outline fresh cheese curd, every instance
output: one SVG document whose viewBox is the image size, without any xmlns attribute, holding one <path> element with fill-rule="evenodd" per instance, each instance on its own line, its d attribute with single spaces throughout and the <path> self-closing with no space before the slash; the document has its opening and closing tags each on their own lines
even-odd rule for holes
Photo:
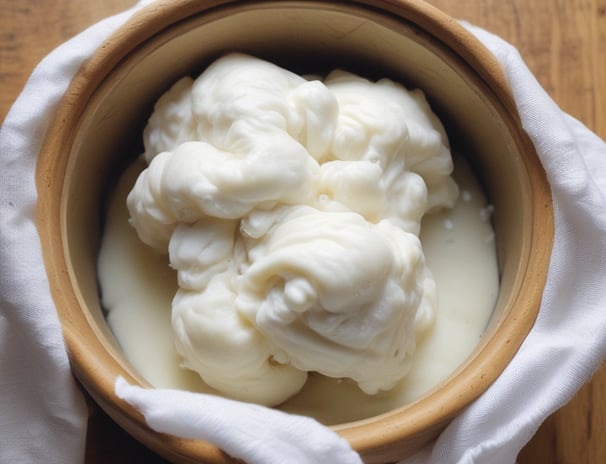
<svg viewBox="0 0 606 464">
<path fill-rule="evenodd" d="M 370 415 L 396 402 L 408 401 L 446 376 L 471 352 L 489 318 L 499 288 L 490 221 L 477 211 L 487 207 L 479 188 L 462 159 L 460 178 L 465 188 L 461 196 L 452 175 L 453 163 L 446 133 L 420 91 L 410 91 L 388 79 L 373 82 L 342 70 L 333 71 L 323 79 L 304 78 L 268 62 L 244 54 L 229 54 L 212 63 L 197 79 L 183 78 L 160 98 L 144 132 L 144 155 L 124 174 L 111 202 L 99 260 L 99 278 L 110 325 L 130 361 L 153 385 L 217 392 L 238 399 L 299 410 L 309 407 L 304 390 L 324 389 L 326 399 L 339 390 L 343 399 L 366 395 Z M 480 256 L 476 284 L 483 290 L 455 291 L 443 301 L 439 282 L 431 261 L 456 273 L 469 253 Z M 481 294 L 477 302 L 470 299 L 472 323 L 463 322 L 443 308 L 465 307 L 465 293 Z M 435 366 L 447 351 L 458 353 L 437 373 L 421 376 L 425 364 Z M 453 268 L 442 245 L 455 237 L 461 253 Z M 454 343 L 463 349 L 436 345 L 434 334 L 441 338 L 462 329 Z M 471 214 L 468 224 L 459 224 L 458 218 Z M 431 258 L 426 242 L 441 256 Z M 341 420 L 329 410 L 324 420 Z M 132 336 L 133 327 L 140 327 L 142 336 Z M 454 294 L 461 304 L 448 302 Z M 473 341 L 461 343 L 472 332 Z M 484 236 L 479 247 L 478 232 Z"/>
</svg>

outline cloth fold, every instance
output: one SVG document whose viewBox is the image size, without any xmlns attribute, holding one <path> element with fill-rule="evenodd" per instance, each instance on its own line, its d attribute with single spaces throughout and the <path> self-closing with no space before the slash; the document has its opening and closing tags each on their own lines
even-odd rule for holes
<svg viewBox="0 0 606 464">
<path fill-rule="evenodd" d="M 173 390 L 150 389 L 146 390 L 127 384 L 124 379 L 118 378 L 115 385 L 117 395 L 143 412 L 149 426 L 155 430 L 186 438 L 205 440 L 215 444 L 230 455 L 251 464 L 284 463 L 320 463 L 361 464 L 360 456 L 352 450 L 349 443 L 313 419 L 253 404 L 225 399 L 217 396 Z"/>
<path fill-rule="evenodd" d="M 37 66 L 19 97 L 10 110 L 0 131 L 0 462 L 40 462 L 61 464 L 82 462 L 84 458 L 87 414 L 85 401 L 71 374 L 59 323 L 50 294 L 35 224 L 36 191 L 34 175 L 37 155 L 56 106 L 82 62 L 91 55 L 99 44 L 137 9 L 141 5 L 100 22 L 56 49 Z"/>
<path fill-rule="evenodd" d="M 499 59 L 509 79 L 525 127 L 537 149 L 552 187 L 555 215 L 555 245 L 538 320 L 516 357 L 493 386 L 451 423 L 435 442 L 401 464 L 452 463 L 514 463 L 519 451 L 547 416 L 568 401 L 606 357 L 606 200 L 606 144 L 582 124 L 560 110 L 539 85 L 514 47 L 484 30 L 465 24 Z M 49 291 L 34 221 L 36 197 L 34 174 L 37 153 L 56 105 L 80 65 L 106 37 L 149 1 L 140 2 L 130 10 L 98 23 L 55 50 L 39 64 L 8 115 L 0 131 L 0 389 L 0 462 L 78 463 L 83 461 L 86 426 L 86 406 L 70 372 L 59 324 Z M 115 392 L 141 410 L 151 427 L 161 432 L 213 441 L 232 455 L 254 462 L 341 463 L 362 462 L 342 438 L 313 420 L 239 402 L 183 392 L 140 389 L 117 379 Z M 190 421 L 175 421 L 175 415 L 186 414 Z"/>
</svg>

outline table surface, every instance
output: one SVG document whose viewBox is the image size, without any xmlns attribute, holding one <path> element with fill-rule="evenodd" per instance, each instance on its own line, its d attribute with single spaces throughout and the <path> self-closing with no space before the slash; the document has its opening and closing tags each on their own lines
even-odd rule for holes
<svg viewBox="0 0 606 464">
<path fill-rule="evenodd" d="M 579 119 L 606 140 L 606 0 L 537 0 L 532 2 L 517 0 L 432 0 L 434 5 L 457 18 L 464 19 L 498 34 L 518 47 L 521 53 L 541 84 L 562 109 Z M 134 0 L 56 0 L 49 2 L 34 0 L 0 0 L 0 118 L 2 122 L 36 64 L 55 47 L 100 19 L 131 6 Z M 518 463 L 570 463 L 581 464 L 606 462 L 606 368 L 602 367 L 568 404 L 552 414 L 522 451 Z M 96 407 L 92 405 L 87 444 L 86 462 L 92 464 L 106 462 L 123 463 L 159 463 L 164 462 L 130 438 Z"/>
</svg>

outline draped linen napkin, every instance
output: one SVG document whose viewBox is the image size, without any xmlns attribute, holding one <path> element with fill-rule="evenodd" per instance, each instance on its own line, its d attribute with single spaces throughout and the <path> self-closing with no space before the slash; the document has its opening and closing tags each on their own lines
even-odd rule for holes
<svg viewBox="0 0 606 464">
<path fill-rule="evenodd" d="M 514 360 L 488 391 L 459 415 L 431 445 L 402 464 L 451 463 L 514 463 L 519 451 L 547 416 L 567 402 L 606 357 L 606 144 L 582 124 L 560 110 L 539 85 L 514 47 L 495 36 L 471 25 L 465 24 L 500 60 L 509 79 L 525 127 L 537 149 L 552 188 L 555 214 L 555 245 L 538 320 Z M 97 23 L 52 52 L 38 65 L 0 130 L 0 462 L 38 462 L 67 464 L 83 462 L 87 413 L 84 400 L 71 375 L 57 316 L 50 294 L 34 220 L 36 199 L 34 174 L 37 155 L 56 106 L 79 66 L 91 55 L 99 44 L 140 8 L 151 1 L 147 0 L 120 14 Z M 145 390 L 116 378 L 116 394 L 141 410 L 152 429 L 180 436 L 211 441 L 230 454 L 252 463 L 361 463 L 360 458 L 342 438 L 314 420 L 262 407 L 201 394 L 164 390 Z"/>
</svg>

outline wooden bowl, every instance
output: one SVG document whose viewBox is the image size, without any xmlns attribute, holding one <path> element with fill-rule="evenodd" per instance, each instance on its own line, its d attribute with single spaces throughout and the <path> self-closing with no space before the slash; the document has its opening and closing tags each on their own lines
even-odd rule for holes
<svg viewBox="0 0 606 464">
<path fill-rule="evenodd" d="M 545 282 L 553 236 L 552 212 L 549 186 L 535 152 L 523 130 L 509 88 L 496 59 L 471 35 L 451 18 L 421 1 L 373 0 L 350 2 L 328 1 L 276 1 L 174 0 L 157 2 L 141 10 L 107 40 L 77 74 L 60 105 L 40 155 L 37 172 L 39 195 L 38 221 L 45 262 L 75 376 L 100 406 L 133 436 L 164 457 L 175 462 L 229 462 L 229 457 L 210 443 L 182 439 L 153 432 L 139 413 L 114 395 L 114 381 L 119 374 L 134 384 L 149 386 L 124 358 L 106 323 L 99 299 L 96 272 L 103 199 L 118 172 L 140 152 L 141 131 L 157 97 L 182 75 L 202 70 L 207 63 L 226 51 L 239 50 L 263 57 L 298 71 L 309 72 L 341 66 L 371 77 L 390 77 L 423 90 L 444 122 L 454 143 L 463 144 L 495 210 L 494 218 L 500 271 L 500 294 L 492 320 L 478 348 L 452 376 L 415 402 L 379 416 L 333 427 L 369 462 L 395 461 L 406 457 L 435 437 L 461 409 L 478 397 L 494 381 L 515 354 L 535 320 Z"/>
</svg>

